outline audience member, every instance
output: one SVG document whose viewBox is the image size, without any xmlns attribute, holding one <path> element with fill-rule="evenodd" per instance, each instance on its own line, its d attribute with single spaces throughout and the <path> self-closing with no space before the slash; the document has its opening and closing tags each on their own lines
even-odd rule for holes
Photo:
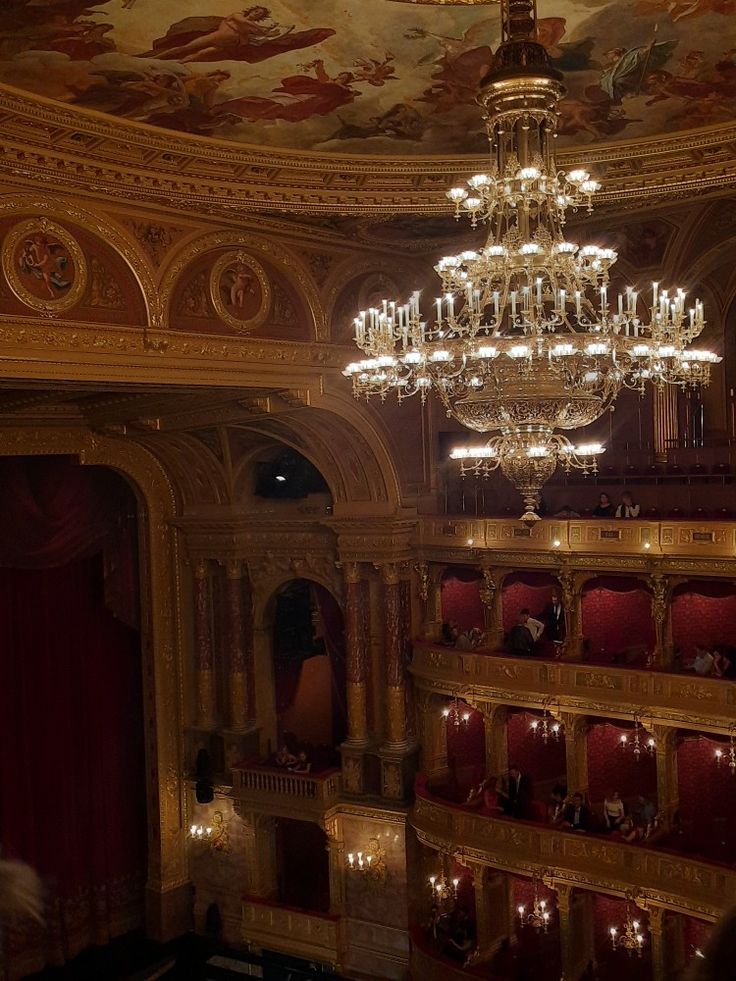
<svg viewBox="0 0 736 981">
<path fill-rule="evenodd" d="M 297 758 L 290 751 L 287 745 L 283 744 L 275 755 L 274 761 L 276 766 L 287 768 L 292 767 L 297 763 Z"/>
<path fill-rule="evenodd" d="M 532 797 L 529 777 L 522 773 L 517 764 L 510 764 L 505 785 L 499 787 L 498 792 L 499 801 L 501 808 L 507 816 L 522 819 L 527 818 Z"/>
<path fill-rule="evenodd" d="M 516 623 L 512 628 L 507 637 L 507 648 L 512 655 L 519 656 L 532 656 L 534 649 L 535 639 L 529 624 L 529 611 L 525 609 L 520 612 Z"/>
<path fill-rule="evenodd" d="M 592 513 L 593 517 L 608 518 L 614 517 L 614 508 L 609 497 L 606 493 L 602 492 L 599 496 L 599 500 L 598 504 Z"/>
<path fill-rule="evenodd" d="M 640 505 L 634 503 L 630 492 L 626 491 L 622 495 L 622 501 L 616 509 L 615 517 L 623 519 L 635 519 L 639 517 L 640 513 Z"/>
<path fill-rule="evenodd" d="M 704 648 L 700 647 L 696 647 L 694 661 L 690 664 L 690 668 L 695 671 L 698 675 L 707 676 L 713 673 L 714 665 L 714 658 L 712 654 Z"/>
<path fill-rule="evenodd" d="M 545 607 L 542 616 L 549 639 L 557 646 L 564 644 L 566 633 L 565 611 L 562 602 L 560 594 L 557 589 L 553 589 L 549 602 Z"/>
<path fill-rule="evenodd" d="M 292 772 L 303 773 L 309 773 L 311 770 L 311 764 L 308 760 L 306 752 L 301 751 L 298 755 L 293 765 L 288 767 Z"/>
<path fill-rule="evenodd" d="M 458 635 L 456 641 L 455 646 L 461 650 L 467 650 L 476 649 L 485 643 L 485 633 L 476 627 L 474 627 L 469 630 Z"/>
<path fill-rule="evenodd" d="M 556 825 L 562 821 L 565 807 L 565 801 L 567 794 L 567 788 L 560 784 L 556 784 L 552 789 L 547 809 L 548 820 L 551 824 Z"/>
<path fill-rule="evenodd" d="M 609 831 L 613 831 L 621 825 L 625 817 L 625 808 L 619 792 L 615 790 L 610 790 L 605 797 L 603 805 L 603 816 L 606 827 Z"/>
<path fill-rule="evenodd" d="M 734 665 L 729 651 L 713 650 L 713 674 L 718 677 L 733 677 L 734 673 Z"/>
<path fill-rule="evenodd" d="M 657 808 L 653 801 L 643 795 L 639 795 L 638 797 L 635 815 L 635 822 L 642 830 L 646 838 L 654 828 L 657 814 Z"/>
<path fill-rule="evenodd" d="M 564 504 L 554 516 L 555 518 L 564 519 L 568 519 L 579 518 L 580 516 L 579 512 L 575 511 L 569 504 Z"/>
<path fill-rule="evenodd" d="M 583 795 L 579 791 L 573 795 L 572 802 L 565 807 L 560 827 L 576 831 L 586 832 L 590 829 L 591 819 L 591 814 L 590 810 L 584 803 Z"/>
<path fill-rule="evenodd" d="M 466 909 L 462 906 L 456 906 L 449 918 L 447 941 L 444 949 L 446 954 L 455 959 L 465 961 L 475 946 L 475 932 Z"/>
<path fill-rule="evenodd" d="M 441 642 L 447 646 L 454 646 L 459 636 L 459 630 L 454 620 L 450 620 L 442 623 L 441 632 Z"/>
<path fill-rule="evenodd" d="M 626 816 L 619 826 L 613 830 L 611 837 L 628 843 L 632 843 L 643 840 L 644 835 L 643 828 L 636 827 L 631 817 Z"/>
</svg>

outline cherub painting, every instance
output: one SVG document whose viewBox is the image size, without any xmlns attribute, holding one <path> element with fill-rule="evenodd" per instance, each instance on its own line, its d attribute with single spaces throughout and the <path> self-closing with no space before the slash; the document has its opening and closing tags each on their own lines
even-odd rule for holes
<svg viewBox="0 0 736 981">
<path fill-rule="evenodd" d="M 45 233 L 39 232 L 22 241 L 18 258 L 19 267 L 22 273 L 42 281 L 49 297 L 53 299 L 70 288 L 73 280 L 64 274 L 70 261 L 65 248 L 61 243 L 51 240 Z"/>
</svg>

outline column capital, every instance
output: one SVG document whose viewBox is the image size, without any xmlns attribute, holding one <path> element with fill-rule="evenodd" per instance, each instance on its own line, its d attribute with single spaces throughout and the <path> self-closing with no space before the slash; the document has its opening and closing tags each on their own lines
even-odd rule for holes
<svg viewBox="0 0 736 981">
<path fill-rule="evenodd" d="M 341 569 L 345 583 L 348 584 L 356 584 L 361 581 L 362 577 L 360 563 L 356 561 L 346 561 L 338 563 L 338 567 Z"/>
<path fill-rule="evenodd" d="M 228 558 L 224 563 L 227 578 L 233 580 L 242 579 L 244 574 L 243 560 L 236 558 Z"/>
<path fill-rule="evenodd" d="M 430 577 L 429 564 L 423 560 L 415 563 L 413 569 L 417 576 L 417 592 L 422 603 L 427 604 L 429 597 Z"/>
<path fill-rule="evenodd" d="M 381 580 L 385 586 L 391 586 L 398 585 L 401 579 L 401 570 L 402 562 L 387 561 L 385 562 L 374 562 L 374 567 L 380 572 Z"/>
<path fill-rule="evenodd" d="M 207 558 L 197 557 L 194 562 L 193 570 L 195 579 L 199 579 L 201 580 L 205 579 L 209 576 L 210 568 L 210 562 Z"/>
</svg>

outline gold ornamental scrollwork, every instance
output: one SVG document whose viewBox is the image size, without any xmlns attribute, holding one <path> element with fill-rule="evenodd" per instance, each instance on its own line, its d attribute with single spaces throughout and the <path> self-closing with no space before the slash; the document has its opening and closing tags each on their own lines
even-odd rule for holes
<svg viewBox="0 0 736 981">
<path fill-rule="evenodd" d="M 210 299 L 217 315 L 222 321 L 239 333 L 249 333 L 255 330 L 265 322 L 269 314 L 271 306 L 271 286 L 264 269 L 256 259 L 244 250 L 225 253 L 213 265 L 209 279 Z M 233 313 L 232 309 L 246 308 L 250 296 L 256 296 L 256 308 L 250 316 L 240 317 Z M 228 299 L 223 299 L 223 293 L 227 293 Z"/>
<path fill-rule="evenodd" d="M 68 310 L 78 304 L 86 288 L 88 277 L 87 264 L 82 250 L 75 238 L 64 228 L 46 217 L 27 219 L 14 226 L 5 237 L 2 248 L 2 266 L 5 277 L 14 294 L 26 305 L 48 317 Z M 48 290 L 49 297 L 41 296 L 28 287 L 35 279 L 40 291 Z"/>
</svg>

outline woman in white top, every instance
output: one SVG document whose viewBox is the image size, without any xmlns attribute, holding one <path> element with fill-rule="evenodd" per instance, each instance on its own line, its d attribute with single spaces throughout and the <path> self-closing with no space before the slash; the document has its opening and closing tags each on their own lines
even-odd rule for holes
<svg viewBox="0 0 736 981">
<path fill-rule="evenodd" d="M 624 805 L 619 792 L 614 790 L 609 792 L 604 800 L 603 807 L 604 820 L 609 831 L 612 831 L 618 828 L 624 819 L 625 815 Z"/>
</svg>

